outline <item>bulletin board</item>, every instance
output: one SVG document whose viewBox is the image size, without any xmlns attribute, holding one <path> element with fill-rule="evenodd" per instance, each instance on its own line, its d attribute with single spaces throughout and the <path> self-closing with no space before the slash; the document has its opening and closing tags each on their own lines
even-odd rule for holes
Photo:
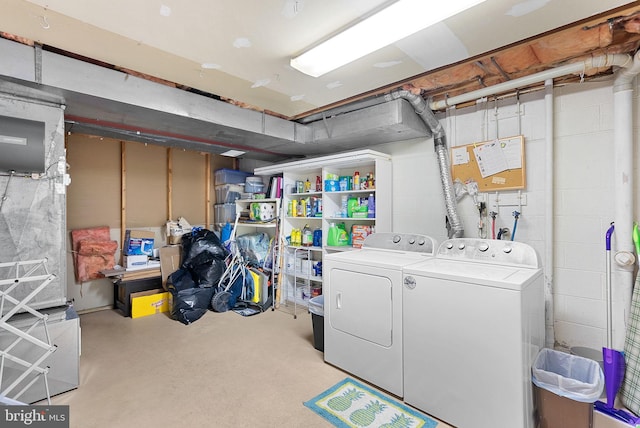
<svg viewBox="0 0 640 428">
<path fill-rule="evenodd" d="M 524 136 L 520 135 L 455 147 L 451 148 L 452 177 L 454 181 L 458 179 L 463 182 L 474 181 L 478 183 L 479 192 L 521 189 L 525 188 Z"/>
</svg>

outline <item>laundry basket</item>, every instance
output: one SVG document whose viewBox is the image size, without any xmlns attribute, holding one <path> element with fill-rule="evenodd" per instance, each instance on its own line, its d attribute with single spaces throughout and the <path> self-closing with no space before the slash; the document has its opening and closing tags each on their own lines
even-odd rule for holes
<svg viewBox="0 0 640 428">
<path fill-rule="evenodd" d="M 601 395 L 604 384 L 604 376 L 600 365 L 593 360 L 559 351 L 545 348 L 539 352 L 532 366 L 532 381 L 535 386 L 535 397 L 537 425 L 541 428 L 552 428 L 556 427 L 571 428 L 579 428 L 592 427 L 593 419 L 593 404 Z"/>
</svg>

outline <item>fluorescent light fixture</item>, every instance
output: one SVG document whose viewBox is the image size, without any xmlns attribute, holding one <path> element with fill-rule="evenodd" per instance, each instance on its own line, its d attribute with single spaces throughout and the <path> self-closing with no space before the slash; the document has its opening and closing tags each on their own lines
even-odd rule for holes
<svg viewBox="0 0 640 428">
<path fill-rule="evenodd" d="M 373 52 L 476 5 L 487 0 L 448 0 L 436 2 L 421 0 L 399 0 L 386 8 L 361 21 L 297 57 L 291 59 L 290 65 L 294 68 L 313 77 L 317 77 Z"/>
<path fill-rule="evenodd" d="M 246 153 L 244 151 L 234 150 L 229 150 L 219 154 L 223 156 L 233 157 L 237 157 Z"/>
</svg>

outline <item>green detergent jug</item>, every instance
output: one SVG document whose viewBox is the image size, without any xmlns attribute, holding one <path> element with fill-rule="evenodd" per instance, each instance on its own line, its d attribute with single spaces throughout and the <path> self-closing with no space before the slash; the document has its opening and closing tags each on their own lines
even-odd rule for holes
<svg viewBox="0 0 640 428">
<path fill-rule="evenodd" d="M 348 245 L 348 236 L 345 229 L 343 224 L 342 227 L 337 226 L 332 222 L 328 230 L 327 241 L 327 246 L 344 246 Z"/>
</svg>

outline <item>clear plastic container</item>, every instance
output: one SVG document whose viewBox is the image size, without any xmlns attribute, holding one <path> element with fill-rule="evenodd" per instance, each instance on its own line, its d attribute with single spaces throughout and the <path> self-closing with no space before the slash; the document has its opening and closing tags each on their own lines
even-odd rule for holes
<svg viewBox="0 0 640 428">
<path fill-rule="evenodd" d="M 232 203 L 241 198 L 242 193 L 244 192 L 244 186 L 241 184 L 224 184 L 215 186 L 216 203 L 220 204 L 227 203 Z"/>
</svg>

